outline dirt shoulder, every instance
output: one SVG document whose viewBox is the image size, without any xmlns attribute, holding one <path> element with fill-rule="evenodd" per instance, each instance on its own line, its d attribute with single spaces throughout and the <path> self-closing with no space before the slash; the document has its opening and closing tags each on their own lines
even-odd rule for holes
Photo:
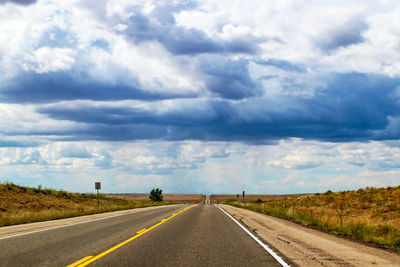
<svg viewBox="0 0 400 267">
<path fill-rule="evenodd" d="M 0 227 L 0 239 L 10 236 L 18 235 L 23 234 L 29 232 L 40 231 L 51 228 L 55 228 L 60 227 L 97 220 L 103 219 L 116 216 L 120 216 L 124 215 L 148 210 L 153 209 L 157 209 L 165 207 L 176 206 L 174 205 L 169 205 L 167 206 L 160 206 L 140 208 L 132 209 L 110 212 L 76 217 L 63 219 L 47 221 L 30 223 L 17 225 L 8 226 L 4 226 Z"/>
<path fill-rule="evenodd" d="M 219 205 L 234 217 L 242 222 L 268 243 L 273 248 L 277 250 L 292 262 L 299 266 L 400 266 L 400 255 L 383 250 L 358 243 L 316 230 L 305 227 L 289 221 L 248 210 L 242 209 L 227 205 Z"/>
</svg>

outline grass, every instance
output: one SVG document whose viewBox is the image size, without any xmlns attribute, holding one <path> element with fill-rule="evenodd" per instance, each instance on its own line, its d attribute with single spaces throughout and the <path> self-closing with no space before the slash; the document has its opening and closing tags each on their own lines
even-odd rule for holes
<svg viewBox="0 0 400 267">
<path fill-rule="evenodd" d="M 141 200 L 130 200 L 106 197 L 104 194 L 99 194 L 100 202 L 99 208 L 97 202 L 97 195 L 90 193 L 72 193 L 62 190 L 47 189 L 40 186 L 36 188 L 20 186 L 12 183 L 4 183 L 0 185 L 0 226 L 13 225 L 17 224 L 57 219 L 107 212 L 127 209 L 161 205 L 168 204 L 172 204 L 175 202 L 156 202 Z"/>
<path fill-rule="evenodd" d="M 238 207 L 252 210 L 274 216 L 290 220 L 305 225 L 312 226 L 337 235 L 346 236 L 382 247 L 400 250 L 400 186 L 395 187 L 379 188 L 369 187 L 355 191 L 350 191 L 334 192 L 328 191 L 321 194 L 318 193 L 305 196 L 287 198 L 263 201 L 248 202 L 246 203 L 229 200 L 224 203 Z"/>
</svg>

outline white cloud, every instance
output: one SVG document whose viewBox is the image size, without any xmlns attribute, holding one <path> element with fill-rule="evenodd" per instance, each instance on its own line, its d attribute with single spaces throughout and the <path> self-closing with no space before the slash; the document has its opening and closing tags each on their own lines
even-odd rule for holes
<svg viewBox="0 0 400 267">
<path fill-rule="evenodd" d="M 356 175 L 350 175 L 344 174 L 328 179 L 320 184 L 321 187 L 329 188 L 333 188 L 337 190 L 337 188 L 341 188 L 345 190 L 349 190 L 354 189 L 368 187 L 375 187 L 398 186 L 398 178 L 400 174 L 400 171 L 394 170 L 395 171 L 373 172 L 367 171 L 359 173 Z"/>
<path fill-rule="evenodd" d="M 46 116 L 36 112 L 36 107 L 31 105 L 7 104 L 0 103 L 0 132 L 4 135 L 11 137 L 15 137 L 17 135 L 24 136 L 31 135 L 37 135 L 38 140 L 43 135 L 47 135 L 40 133 L 49 132 L 55 132 L 68 131 L 68 129 L 76 129 L 82 127 L 84 127 L 83 124 L 69 121 L 62 121 L 62 123 L 58 120 L 51 119 Z M 54 136 L 47 136 L 50 139 Z"/>
<path fill-rule="evenodd" d="M 180 161 L 194 160 L 198 160 L 202 161 L 211 158 L 226 157 L 230 154 L 226 144 L 223 143 L 213 142 L 208 143 L 196 141 L 184 142 L 180 147 L 180 151 L 178 156 Z"/>
<path fill-rule="evenodd" d="M 257 56 L 263 58 L 279 58 L 306 65 L 311 70 L 320 72 L 331 71 L 343 72 L 348 71 L 388 74 L 394 76 L 399 76 L 399 43 L 398 24 L 399 2 L 391 1 L 368 3 L 364 1 L 337 1 L 329 3 L 324 3 L 317 1 L 300 2 L 296 1 L 280 1 L 276 2 L 254 1 L 245 5 L 235 5 L 229 2 L 217 1 L 209 1 L 201 1 L 199 8 L 194 10 L 185 10 L 175 15 L 178 25 L 190 28 L 194 28 L 204 31 L 210 36 L 228 37 L 240 34 L 279 38 L 282 42 L 266 42 L 262 44 L 263 50 L 262 54 Z M 325 53 L 319 50 L 317 46 L 320 42 L 334 42 L 333 38 L 339 37 L 345 34 L 349 36 L 357 34 L 358 28 L 352 28 L 357 23 L 366 24 L 361 33 L 366 42 L 343 47 L 332 53 Z"/>
<path fill-rule="evenodd" d="M 160 92 L 191 93 L 199 91 L 202 85 L 194 80 L 195 74 L 188 68 L 180 66 L 170 55 L 166 50 L 156 43 L 147 43 L 142 46 L 130 45 L 122 35 L 110 28 L 107 21 L 103 21 L 91 15 L 91 11 L 80 7 L 73 2 L 62 3 L 39 2 L 29 8 L 16 6 L 0 6 L 0 24 L 8 27 L 0 27 L 0 53 L 1 57 L 0 66 L 0 81 L 6 81 L 17 75 L 20 70 L 30 70 L 39 73 L 45 73 L 57 71 L 65 71 L 70 69 L 87 72 L 95 80 L 114 84 L 123 81 L 127 84 L 137 86 L 137 80 L 143 90 Z M 108 44 L 109 50 L 100 49 L 93 45 L 97 40 L 103 40 Z M 124 9 L 132 3 L 112 3 Z M 108 9 L 112 10 L 112 5 L 108 5 Z"/>
<path fill-rule="evenodd" d="M 393 147 L 383 142 L 370 142 L 368 143 L 356 143 L 342 144 L 338 146 L 338 151 L 343 161 L 352 164 L 356 165 L 363 166 L 370 170 L 379 170 L 396 169 L 400 167 L 399 161 L 400 159 L 400 147 Z"/>
<path fill-rule="evenodd" d="M 146 191 L 148 186 L 158 186 L 166 188 L 170 191 L 176 190 L 196 192 L 239 192 L 244 189 L 254 193 L 309 192 L 333 190 L 355 189 L 366 186 L 385 186 L 398 184 L 398 163 L 400 154 L 398 142 L 387 144 L 383 142 L 335 144 L 294 139 L 273 145 L 257 146 L 225 142 L 151 142 L 137 143 L 79 142 L 55 142 L 34 147 L 0 147 L 0 162 L 6 178 L 8 173 L 25 177 L 30 172 L 46 177 L 48 173 L 63 171 L 65 177 L 74 177 L 80 173 L 91 173 L 101 177 L 105 183 L 109 183 L 108 190 L 121 192 L 124 188 L 141 188 Z M 49 178 L 42 178 L 50 184 Z"/>
<path fill-rule="evenodd" d="M 20 64 L 24 70 L 32 70 L 38 73 L 45 73 L 57 71 L 64 71 L 70 69 L 74 65 L 75 61 L 74 57 L 75 51 L 71 49 L 67 48 L 58 48 L 42 47 L 34 51 L 33 55 L 26 54 L 24 57 L 24 62 Z"/>
<path fill-rule="evenodd" d="M 180 142 L 67 142 L 68 136 L 56 134 L 87 129 L 87 124 L 63 120 L 55 120 L 37 112 L 38 107 L 63 107 L 72 109 L 82 106 L 90 108 L 103 107 L 140 109 L 179 117 L 180 113 L 192 110 L 192 119 L 212 120 L 218 115 L 205 99 L 209 96 L 198 65 L 202 60 L 215 55 L 172 55 L 159 41 L 131 42 L 124 34 L 128 28 L 126 19 L 139 10 L 144 14 L 150 14 L 159 5 L 158 1 L 141 1 L 118 0 L 98 3 L 97 9 L 84 9 L 82 1 L 40 1 L 28 7 L 12 5 L 0 5 L 0 84 L 4 84 L 24 70 L 39 73 L 65 71 L 110 84 L 128 84 L 153 92 L 186 93 L 199 93 L 204 99 L 180 99 L 151 102 L 134 101 L 102 102 L 77 100 L 35 105 L 0 104 L 0 164 L 5 173 L 22 177 L 36 175 L 49 182 L 52 171 L 63 173 L 63 184 L 69 184 L 77 173 L 102 174 L 116 189 L 181 184 L 195 190 L 239 191 L 245 185 L 261 192 L 269 189 L 284 190 L 289 184 L 307 190 L 324 190 L 331 187 L 356 188 L 369 185 L 381 186 L 398 183 L 400 155 L 399 142 L 333 143 L 292 139 L 268 145 L 250 145 L 241 143 L 188 141 Z M 357 72 L 383 74 L 393 77 L 400 77 L 400 5 L 398 1 L 383 1 L 375 2 L 339 0 L 334 2 L 308 1 L 255 1 L 245 4 L 235 4 L 231 2 L 205 0 L 192 10 L 177 11 L 174 15 L 178 26 L 202 31 L 211 39 L 229 41 L 248 38 L 263 40 L 258 55 L 226 53 L 221 57 L 228 60 L 248 59 L 251 79 L 259 80 L 265 95 L 257 104 L 273 111 L 289 109 L 290 105 L 278 105 L 276 100 L 287 96 L 312 97 L 316 88 L 323 88 L 324 82 L 320 77 L 327 73 L 338 72 Z M 304 72 L 288 71 L 277 66 L 257 64 L 252 59 L 278 59 L 304 68 Z M 244 106 L 236 116 L 246 122 L 261 118 L 266 122 L 272 118 Z M 387 135 L 397 135 L 399 119 L 391 117 Z M 342 46 L 336 39 L 359 34 L 361 41 L 345 42 Z M 333 45 L 324 50 L 324 43 Z"/>
<path fill-rule="evenodd" d="M 115 176 L 113 179 L 116 185 L 115 188 L 117 190 L 124 190 L 124 192 L 126 192 L 132 190 L 142 190 L 146 188 L 150 189 L 154 187 L 161 187 L 165 186 L 166 182 L 165 179 L 166 180 L 164 176 L 151 174 L 149 175 L 135 175 L 122 173 Z M 137 192 L 139 191 L 134 191 Z"/>
</svg>

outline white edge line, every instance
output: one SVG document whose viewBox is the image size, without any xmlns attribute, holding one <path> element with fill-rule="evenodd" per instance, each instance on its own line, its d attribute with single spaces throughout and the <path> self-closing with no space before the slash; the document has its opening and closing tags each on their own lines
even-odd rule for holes
<svg viewBox="0 0 400 267">
<path fill-rule="evenodd" d="M 134 213 L 136 213 L 145 210 L 136 210 L 139 208 L 137 208 L 133 211 L 121 214 L 114 215 L 106 217 L 99 218 L 91 220 L 85 221 L 69 224 L 63 225 L 47 228 L 31 231 L 2 237 L 0 237 L 0 240 L 6 239 L 19 236 L 35 233 L 45 231 L 56 229 L 64 227 L 72 226 L 85 223 L 92 222 L 100 220 L 112 218 L 120 216 L 128 215 Z M 164 205 L 166 206 L 148 207 L 146 208 L 154 208 L 152 209 L 166 207 L 170 207 L 173 205 Z M 71 217 L 74 218 L 80 217 L 78 216 L 76 217 Z M 69 218 L 64 218 L 67 219 Z"/>
<path fill-rule="evenodd" d="M 233 217 L 218 205 L 215 205 L 223 212 L 237 224 L 248 234 L 260 245 L 276 260 L 283 266 L 288 267 L 290 266 L 280 257 L 264 243 L 260 240 L 252 233 L 247 229 Z"/>
</svg>

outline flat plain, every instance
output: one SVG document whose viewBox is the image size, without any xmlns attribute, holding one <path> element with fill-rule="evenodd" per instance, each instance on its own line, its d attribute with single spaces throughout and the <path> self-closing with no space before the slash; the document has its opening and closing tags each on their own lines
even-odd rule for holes
<svg viewBox="0 0 400 267">
<path fill-rule="evenodd" d="M 163 200 L 166 202 L 173 202 L 196 203 L 200 202 L 204 200 L 206 196 L 202 194 L 163 194 Z M 146 193 L 124 193 L 122 194 L 106 194 L 106 197 L 113 198 L 132 200 L 149 200 L 149 198 L 150 194 Z"/>
</svg>

